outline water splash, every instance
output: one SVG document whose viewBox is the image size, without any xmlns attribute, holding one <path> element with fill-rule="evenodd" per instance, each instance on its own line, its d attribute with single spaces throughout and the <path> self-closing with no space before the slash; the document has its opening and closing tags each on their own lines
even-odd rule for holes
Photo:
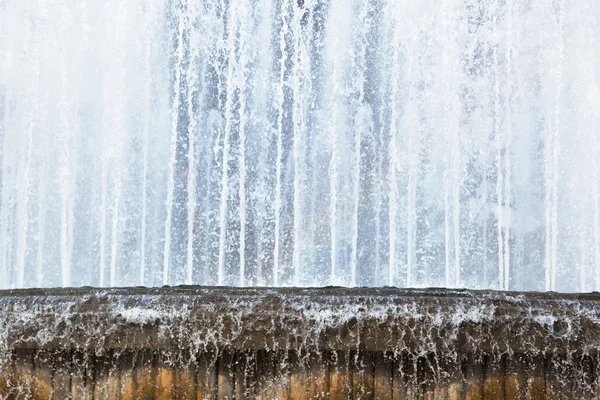
<svg viewBox="0 0 600 400">
<path fill-rule="evenodd" d="M 0 287 L 91 285 L 109 286 L 178 284 L 303 286 L 344 285 L 432 286 L 567 291 L 600 290 L 600 228 L 598 98 L 597 35 L 600 6 L 592 0 L 566 2 L 473 0 L 415 1 L 302 0 L 106 1 L 100 4 L 89 1 L 6 0 L 0 3 L 0 126 L 1 148 L 0 241 Z"/>
</svg>

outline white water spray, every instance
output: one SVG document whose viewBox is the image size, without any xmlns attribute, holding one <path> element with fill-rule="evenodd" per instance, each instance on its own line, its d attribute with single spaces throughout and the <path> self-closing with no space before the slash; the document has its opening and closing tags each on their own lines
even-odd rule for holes
<svg viewBox="0 0 600 400">
<path fill-rule="evenodd" d="M 7 0 L 0 2 L 0 288 L 83 285 L 104 286 L 181 284 L 238 285 L 359 285 L 437 286 L 531 290 L 583 291 L 600 288 L 600 165 L 598 31 L 600 4 L 590 0 L 559 1 L 491 0 L 396 1 L 286 0 L 121 1 Z"/>
</svg>

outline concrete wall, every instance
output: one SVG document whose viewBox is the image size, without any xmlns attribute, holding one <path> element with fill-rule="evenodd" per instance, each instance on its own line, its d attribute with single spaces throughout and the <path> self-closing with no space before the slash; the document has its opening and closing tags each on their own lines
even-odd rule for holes
<svg viewBox="0 0 600 400">
<path fill-rule="evenodd" d="M 332 398 L 399 399 L 585 399 L 600 398 L 600 296 L 592 295 L 525 294 L 461 291 L 406 291 L 391 289 L 271 289 L 183 288 L 139 289 L 91 290 L 9 291 L 0 293 L 0 398 L 73 399 L 219 399 L 231 398 L 292 399 Z"/>
</svg>

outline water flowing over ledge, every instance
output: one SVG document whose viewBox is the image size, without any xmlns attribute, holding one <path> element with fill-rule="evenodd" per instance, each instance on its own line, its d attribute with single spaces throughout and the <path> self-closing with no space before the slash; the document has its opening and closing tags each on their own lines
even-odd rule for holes
<svg viewBox="0 0 600 400">
<path fill-rule="evenodd" d="M 199 350 L 217 350 L 221 348 L 307 351 L 360 349 L 424 354 L 428 352 L 479 351 L 493 351 L 499 354 L 515 352 L 596 352 L 600 347 L 600 295 L 591 294 L 571 295 L 487 292 L 443 290 L 353 289 L 332 288 L 316 289 L 162 288 L 20 290 L 0 292 L 0 306 L 5 312 L 0 317 L 0 350 L 17 349 L 184 348 Z"/>
<path fill-rule="evenodd" d="M 521 293 L 436 289 L 421 290 L 325 288 L 321 289 L 164 287 L 158 288 L 17 290 L 0 292 L 0 395 L 17 393 L 36 398 L 134 399 L 139 398 L 256 398 L 271 399 L 360 398 L 426 398 L 461 399 L 570 398 L 593 399 L 600 393 L 600 294 Z"/>
</svg>

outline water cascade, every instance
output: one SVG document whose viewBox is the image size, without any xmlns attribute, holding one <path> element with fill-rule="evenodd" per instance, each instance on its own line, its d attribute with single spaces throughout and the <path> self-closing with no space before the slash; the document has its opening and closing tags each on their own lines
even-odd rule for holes
<svg viewBox="0 0 600 400">
<path fill-rule="evenodd" d="M 595 0 L 177 0 L 0 0 L 0 288 L 75 286 L 152 286 L 184 284 L 255 286 L 434 286 L 529 290 L 600 291 L 600 198 L 599 57 L 600 3 Z"/>
</svg>

